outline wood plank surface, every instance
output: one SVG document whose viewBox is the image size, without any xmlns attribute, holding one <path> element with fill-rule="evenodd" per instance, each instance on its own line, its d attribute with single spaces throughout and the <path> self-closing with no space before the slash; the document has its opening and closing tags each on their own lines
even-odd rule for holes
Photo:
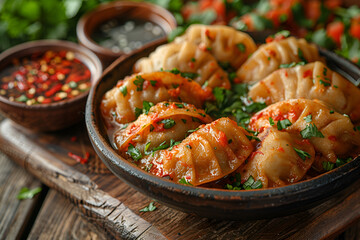
<svg viewBox="0 0 360 240">
<path fill-rule="evenodd" d="M 17 198 L 18 193 L 22 187 L 27 187 L 31 189 L 42 186 L 41 182 L 33 177 L 23 169 L 20 168 L 3 154 L 0 154 L 0 239 L 22 239 L 27 236 L 27 232 L 31 226 L 31 221 L 36 217 L 37 207 L 42 203 L 42 195 L 40 194 L 36 195 L 33 199 L 19 200 Z M 46 194 L 46 190 L 41 193 Z"/>
<path fill-rule="evenodd" d="M 70 201 L 54 190 L 50 190 L 46 197 L 45 201 L 38 215 L 30 233 L 28 239 L 37 239 L 41 240 L 54 239 L 75 239 L 73 240 L 82 239 L 86 240 L 95 239 L 111 239 L 112 237 L 103 230 L 87 221 Z"/>
<path fill-rule="evenodd" d="M 8 154 L 18 163 L 49 186 L 56 189 L 77 206 L 80 211 L 89 219 L 118 239 L 258 239 L 322 239 L 334 236 L 360 219 L 360 196 L 359 181 L 351 186 L 344 192 L 338 193 L 329 200 L 310 210 L 286 217 L 265 220 L 249 221 L 225 221 L 203 218 L 175 210 L 156 202 L 157 209 L 153 212 L 139 213 L 140 209 L 149 204 L 152 200 L 131 188 L 109 172 L 95 154 L 89 142 L 84 126 L 79 125 L 64 131 L 50 134 L 33 133 L 5 120 L 0 126 L 0 149 Z M 68 157 L 68 151 L 82 156 L 88 151 L 91 155 L 88 164 L 81 164 Z M 71 141 L 75 136 L 77 140 Z"/>
</svg>

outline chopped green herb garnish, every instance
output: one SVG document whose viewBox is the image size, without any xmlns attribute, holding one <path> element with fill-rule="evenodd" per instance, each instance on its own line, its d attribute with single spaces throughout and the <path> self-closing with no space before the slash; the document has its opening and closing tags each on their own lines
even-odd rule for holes
<svg viewBox="0 0 360 240">
<path fill-rule="evenodd" d="M 191 62 L 195 62 L 197 60 L 195 58 L 191 58 Z"/>
<path fill-rule="evenodd" d="M 278 67 L 281 68 L 291 68 L 297 66 L 302 66 L 306 64 L 306 63 L 302 61 L 300 62 L 293 62 L 289 64 L 282 64 Z"/>
<path fill-rule="evenodd" d="M 139 149 L 138 151 L 138 149 L 134 147 L 134 145 L 130 143 L 128 147 L 128 149 L 126 153 L 132 157 L 133 159 L 133 160 L 137 161 L 141 159 L 143 157 L 140 151 Z"/>
<path fill-rule="evenodd" d="M 186 148 L 191 149 L 193 148 L 189 145 L 186 145 Z"/>
<path fill-rule="evenodd" d="M 184 108 L 184 105 L 180 103 L 175 103 L 175 107 L 176 106 L 179 108 Z"/>
<path fill-rule="evenodd" d="M 292 125 L 293 124 L 289 121 L 291 120 L 285 119 L 283 120 L 281 120 L 277 122 L 277 126 L 278 130 L 282 130 L 287 128 L 288 127 Z"/>
<path fill-rule="evenodd" d="M 17 199 L 21 200 L 28 199 L 32 199 L 34 196 L 42 191 L 42 188 L 40 187 L 35 188 L 30 190 L 30 189 L 26 187 L 22 187 L 17 196 Z"/>
<path fill-rule="evenodd" d="M 324 161 L 322 164 L 323 168 L 325 171 L 329 171 L 333 169 L 334 169 L 335 165 L 334 163 L 328 161 Z"/>
<path fill-rule="evenodd" d="M 257 141 L 262 141 L 257 137 L 256 136 L 244 135 L 250 140 L 252 140 L 253 139 Z"/>
<path fill-rule="evenodd" d="M 181 178 L 179 181 L 180 184 L 188 185 L 192 186 L 193 185 L 184 178 Z"/>
<path fill-rule="evenodd" d="M 70 82 L 69 83 L 69 87 L 73 89 L 77 87 L 78 85 L 76 82 L 72 81 Z"/>
<path fill-rule="evenodd" d="M 304 129 L 300 131 L 301 136 L 305 139 L 309 139 L 313 137 L 325 138 L 324 137 L 324 136 L 318 129 L 314 123 L 306 126 L 305 129 Z"/>
<path fill-rule="evenodd" d="M 185 125 L 187 121 L 186 119 L 181 119 L 181 120 Z"/>
<path fill-rule="evenodd" d="M 148 151 L 151 144 L 151 142 L 147 142 L 145 146 L 145 148 L 144 152 L 146 155 L 150 155 L 151 153 L 151 151 Z"/>
<path fill-rule="evenodd" d="M 150 204 L 144 208 L 138 211 L 143 212 L 151 212 L 155 210 L 156 210 L 156 208 L 158 207 L 154 206 L 154 202 L 150 202 Z"/>
<path fill-rule="evenodd" d="M 22 95 L 18 97 L 15 99 L 15 101 L 20 102 L 27 102 L 25 101 L 29 100 L 26 95 Z"/>
<path fill-rule="evenodd" d="M 142 114 L 143 110 L 139 108 L 135 107 L 135 115 L 137 119 L 141 114 Z"/>
<path fill-rule="evenodd" d="M 294 147 L 293 148 L 300 158 L 304 161 L 308 158 L 310 159 L 311 157 L 312 156 L 308 153 L 302 150 L 298 149 Z"/>
<path fill-rule="evenodd" d="M 334 110 L 330 110 L 330 114 L 334 114 Z"/>
<path fill-rule="evenodd" d="M 299 47 L 298 49 L 298 56 L 301 61 L 305 63 L 309 63 L 308 62 L 305 58 L 303 54 L 303 52 Z"/>
<path fill-rule="evenodd" d="M 349 158 L 345 159 L 341 159 L 337 158 L 336 162 L 336 166 L 338 167 L 343 165 L 353 160 L 350 156 Z"/>
<path fill-rule="evenodd" d="M 195 122 L 197 122 L 202 123 L 202 122 L 199 118 L 193 117 L 192 116 L 192 121 Z"/>
<path fill-rule="evenodd" d="M 137 91 L 142 91 L 143 89 L 143 84 L 145 80 L 143 79 L 141 75 L 137 75 L 135 80 L 133 82 L 137 87 Z"/>
<path fill-rule="evenodd" d="M 121 88 L 120 86 L 120 91 L 124 97 L 127 95 L 127 86 L 122 86 Z"/>
<path fill-rule="evenodd" d="M 246 51 L 246 47 L 243 43 L 240 43 L 236 44 L 236 45 L 240 52 L 244 53 Z"/>
<path fill-rule="evenodd" d="M 271 117 L 269 117 L 269 122 L 272 127 L 274 124 L 275 124 L 273 118 Z"/>
<path fill-rule="evenodd" d="M 155 86 L 157 83 L 157 81 L 155 80 L 150 80 L 150 84 L 153 86 Z"/>
<path fill-rule="evenodd" d="M 127 128 L 129 124 L 127 123 L 128 124 L 123 124 L 120 129 L 126 129 Z"/>
<path fill-rule="evenodd" d="M 195 129 L 186 131 L 189 133 L 192 133 L 200 129 L 198 128 Z"/>
<path fill-rule="evenodd" d="M 250 176 L 246 182 L 244 182 L 243 186 L 245 190 L 255 189 L 259 189 L 262 188 L 262 182 L 259 180 L 255 181 L 253 177 L 253 176 L 250 175 Z"/>
<path fill-rule="evenodd" d="M 322 80 L 319 80 L 319 83 L 325 86 L 325 87 L 330 86 L 331 86 L 331 84 Z"/>
<path fill-rule="evenodd" d="M 170 151 L 174 148 L 173 147 L 181 143 L 181 141 L 176 141 L 172 139 L 170 139 L 170 146 L 168 150 Z"/>
<path fill-rule="evenodd" d="M 163 150 L 169 148 L 170 145 L 165 142 L 167 141 L 163 141 L 158 147 L 153 148 L 152 152 L 158 151 L 159 150 Z"/>
<path fill-rule="evenodd" d="M 145 101 L 143 101 L 143 108 L 142 112 L 146 114 L 146 115 L 148 114 L 151 107 L 155 105 L 151 102 Z"/>
<path fill-rule="evenodd" d="M 326 76 L 327 74 L 327 68 L 324 67 L 323 70 L 323 75 Z"/>
<path fill-rule="evenodd" d="M 338 86 L 337 85 L 333 85 L 334 88 L 338 88 Z"/>
<path fill-rule="evenodd" d="M 170 119 L 164 119 L 159 122 L 164 124 L 164 128 L 167 129 L 169 129 L 173 127 L 176 123 L 173 119 L 169 118 Z"/>
<path fill-rule="evenodd" d="M 304 120 L 308 123 L 312 121 L 312 115 L 310 114 L 308 115 L 305 117 L 304 116 Z"/>
</svg>

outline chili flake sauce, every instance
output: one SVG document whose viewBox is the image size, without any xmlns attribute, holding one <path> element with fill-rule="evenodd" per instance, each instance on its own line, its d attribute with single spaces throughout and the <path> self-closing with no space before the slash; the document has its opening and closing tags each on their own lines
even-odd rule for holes
<svg viewBox="0 0 360 240">
<path fill-rule="evenodd" d="M 0 94 L 12 101 L 25 103 L 28 105 L 50 103 L 72 98 L 84 92 L 88 91 L 91 85 L 91 74 L 89 69 L 80 61 L 76 58 L 74 52 L 68 51 L 61 51 L 57 52 L 48 50 L 44 53 L 35 53 L 30 56 L 19 59 L 13 59 L 13 64 L 3 70 L 0 74 Z"/>
</svg>

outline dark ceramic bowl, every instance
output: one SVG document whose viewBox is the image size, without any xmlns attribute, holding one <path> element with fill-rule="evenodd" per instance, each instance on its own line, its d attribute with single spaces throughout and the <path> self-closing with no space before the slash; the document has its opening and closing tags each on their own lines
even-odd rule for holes
<svg viewBox="0 0 360 240">
<path fill-rule="evenodd" d="M 139 169 L 124 159 L 112 148 L 101 118 L 99 108 L 101 100 L 105 92 L 112 88 L 119 80 L 129 75 L 136 60 L 149 54 L 157 46 L 153 46 L 142 51 L 135 52 L 127 57 L 123 57 L 115 61 L 110 67 L 106 69 L 99 82 L 91 89 L 86 108 L 86 123 L 91 142 L 98 155 L 112 172 L 135 189 L 173 208 L 186 212 L 191 212 L 206 217 L 223 219 L 242 220 L 269 218 L 287 215 L 311 208 L 333 197 L 337 193 L 346 193 L 346 188 L 358 179 L 360 175 L 360 157 L 338 168 L 309 180 L 283 187 L 261 190 L 234 191 L 187 186 L 175 183 L 152 175 Z M 328 62 L 342 67 L 356 78 L 360 78 L 360 69 L 339 57 L 321 49 L 322 54 L 327 58 Z"/>
<path fill-rule="evenodd" d="M 88 92 L 84 92 L 73 98 L 62 100 L 58 102 L 45 104 L 27 105 L 23 103 L 11 101 L 6 97 L 0 95 L 0 110 L 2 114 L 17 123 L 27 128 L 37 131 L 54 131 L 65 128 L 78 122 L 84 119 L 84 113 Z M 12 60 L 15 58 L 27 57 L 35 53 L 43 53 L 48 50 L 57 51 L 63 50 L 72 51 L 77 59 L 84 63 L 91 73 L 91 81 L 93 85 L 99 78 L 102 72 L 102 66 L 100 61 L 96 55 L 87 49 L 71 42 L 55 40 L 39 40 L 18 45 L 5 51 L 0 54 L 0 71 L 7 67 L 12 65 Z"/>
<path fill-rule="evenodd" d="M 103 4 L 85 15 L 79 20 L 76 31 L 79 43 L 92 51 L 98 56 L 103 63 L 104 66 L 107 66 L 119 57 L 126 53 L 120 52 L 114 52 L 110 49 L 101 46 L 92 39 L 91 35 L 101 24 L 109 20 L 119 18 L 126 20 L 138 19 L 148 21 L 156 24 L 161 27 L 166 34 L 170 33 L 177 25 L 175 18 L 170 12 L 163 8 L 149 3 L 143 2 L 115 1 L 114 2 Z M 145 47 L 152 44 L 150 43 L 143 46 Z"/>
</svg>

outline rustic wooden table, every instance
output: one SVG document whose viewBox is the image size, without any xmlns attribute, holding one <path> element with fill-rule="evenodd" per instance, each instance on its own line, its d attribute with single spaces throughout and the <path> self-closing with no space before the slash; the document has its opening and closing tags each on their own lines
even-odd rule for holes
<svg viewBox="0 0 360 240">
<path fill-rule="evenodd" d="M 55 190 L 47 187 L 2 153 L 0 153 L 0 239 L 107 239 L 120 238 L 116 233 L 119 229 L 109 227 L 109 220 L 89 218 L 89 212 L 83 212 L 85 203 L 77 202 L 64 191 L 60 194 Z M 334 227 L 345 218 L 341 205 L 355 204 L 352 209 L 359 211 L 359 191 L 354 191 L 358 193 L 343 199 L 330 211 L 324 210 L 324 213 L 318 216 L 311 217 L 299 215 L 299 228 L 292 228 L 295 224 L 290 225 L 285 221 L 292 221 L 292 217 L 282 219 L 266 220 L 251 223 L 241 223 L 221 221 L 215 221 L 189 216 L 156 203 L 159 209 L 155 215 L 160 217 L 166 214 L 172 215 L 175 222 L 157 224 L 151 217 L 143 218 L 161 230 L 160 240 L 164 236 L 174 239 L 229 239 L 229 235 L 233 239 L 288 239 L 282 235 L 277 235 L 268 229 L 274 227 L 274 231 L 283 232 L 291 226 L 293 233 L 287 234 L 290 239 L 318 239 L 327 236 L 331 239 L 360 239 L 360 220 L 352 221 L 345 227 Z M 44 190 L 34 198 L 20 201 L 15 197 L 23 186 L 31 188 L 41 186 Z M 3 122 L 0 130 L 4 138 L 4 131 L 12 136 L 16 135 L 16 139 L 21 139 L 21 133 L 8 122 Z M 31 172 L 32 159 L 38 159 L 39 152 L 35 149 L 31 149 L 33 153 L 26 157 L 27 164 L 25 168 Z M 4 142 L 0 142 L 1 149 L 14 157 L 20 152 L 12 152 L 9 141 L 9 148 L 4 146 Z M 183 229 L 182 224 L 186 217 L 190 223 L 194 221 L 199 223 L 191 226 L 189 230 Z M 47 135 L 32 139 L 42 143 L 49 139 Z M 318 226 L 320 233 L 327 229 L 332 229 L 330 234 L 315 234 Z M 141 234 L 141 239 L 154 239 L 151 234 Z M 246 226 L 248 230 L 240 232 L 233 228 Z M 135 192 L 138 199 L 144 199 L 145 203 L 150 200 Z M 27 149 L 25 140 L 20 140 L 21 148 Z M 264 231 L 253 232 L 258 229 L 257 225 L 263 226 Z M 106 217 L 113 215 L 118 209 L 114 208 Z M 284 225 L 285 230 L 279 231 L 281 227 L 275 227 L 280 224 Z M 56 145 L 61 145 L 61 141 L 52 139 Z M 304 225 L 303 221 L 310 221 L 315 224 Z M 134 189 L 125 190 L 134 196 Z M 90 212 L 99 211 L 97 208 L 93 209 L 88 208 Z M 57 150 L 54 146 L 50 144 L 45 146 Z M 137 238 L 132 235 L 127 235 L 132 239 Z M 136 209 L 139 209 L 139 203 L 136 203 Z M 57 166 L 49 166 L 49 170 Z M 310 215 L 317 211 L 309 211 Z M 339 215 L 339 219 L 333 217 Z M 127 219 L 123 219 L 125 225 Z M 130 202 L 126 205 L 131 207 Z M 325 217 L 330 214 L 332 217 Z M 124 229 L 130 226 L 123 226 Z M 301 228 L 306 227 L 307 231 Z M 116 203 L 117 207 L 121 205 Z M 178 217 L 180 221 L 176 222 Z M 127 215 L 133 217 L 135 215 Z M 136 220 L 132 224 L 136 224 Z"/>
</svg>

